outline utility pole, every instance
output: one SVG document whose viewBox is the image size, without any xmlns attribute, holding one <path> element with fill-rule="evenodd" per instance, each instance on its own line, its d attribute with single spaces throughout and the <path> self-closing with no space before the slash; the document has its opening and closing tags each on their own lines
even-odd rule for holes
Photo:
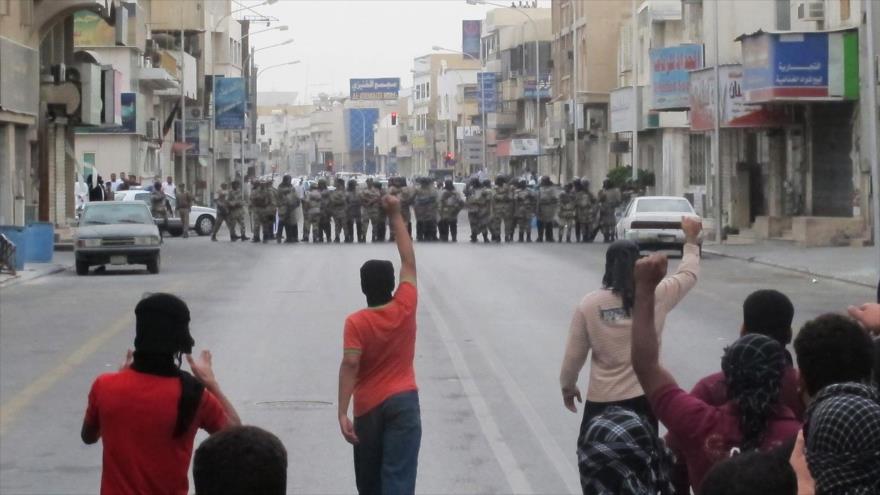
<svg viewBox="0 0 880 495">
<path fill-rule="evenodd" d="M 180 97 L 181 127 L 181 141 L 182 143 L 180 152 L 181 168 L 182 178 L 176 178 L 179 183 L 187 181 L 186 174 L 186 118 L 185 95 L 185 73 L 186 69 L 185 62 L 185 52 L 184 48 L 185 42 L 185 38 L 183 26 L 183 18 L 181 15 L 180 28 Z"/>
<path fill-rule="evenodd" d="M 631 41 L 631 47 L 632 91 L 632 108 L 633 116 L 632 147 L 631 154 L 632 180 L 634 183 L 638 180 L 639 160 L 639 150 L 638 135 L 640 123 L 639 115 L 641 106 L 638 89 L 639 53 L 638 21 L 637 4 L 636 0 L 631 0 L 631 14 L 632 18 Z"/>
<path fill-rule="evenodd" d="M 874 9 L 875 5 L 875 0 L 865 0 L 867 56 L 867 80 L 868 86 L 866 94 L 868 120 L 867 145 L 871 169 L 871 175 L 872 193 L 869 197 L 872 205 L 873 227 L 873 244 L 877 255 L 875 259 L 879 263 L 875 266 L 880 267 L 880 167 L 878 163 L 880 152 L 878 148 L 878 104 L 876 95 L 878 88 L 878 60 L 876 50 L 876 21 Z"/>
<path fill-rule="evenodd" d="M 578 74 L 578 50 L 577 27 L 577 9 L 578 1 L 570 0 L 570 4 L 572 15 L 571 36 L 572 34 L 572 49 L 573 55 L 572 59 L 571 92 L 571 110 L 573 118 L 573 161 L 572 174 L 578 169 L 579 156 L 578 135 L 578 126 L 579 114 L 577 102 Z M 561 166 L 557 182 L 562 183 L 561 170 Z"/>
<path fill-rule="evenodd" d="M 713 21 L 714 33 L 714 72 L 715 82 L 714 123 L 713 138 L 714 144 L 713 148 L 714 176 L 714 204 L 715 230 L 716 242 L 720 245 L 723 243 L 722 238 L 722 181 L 721 177 L 720 148 L 721 88 L 719 64 L 719 14 L 720 0 L 715 0 L 713 7 L 714 9 Z"/>
</svg>

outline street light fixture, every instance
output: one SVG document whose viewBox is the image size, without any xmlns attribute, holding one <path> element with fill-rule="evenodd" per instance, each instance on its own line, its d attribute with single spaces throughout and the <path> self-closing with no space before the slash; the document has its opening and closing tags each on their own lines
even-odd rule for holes
<svg viewBox="0 0 880 495">
<path fill-rule="evenodd" d="M 295 61 L 291 61 L 277 64 L 271 65 L 259 70 L 257 73 L 258 78 L 261 74 L 270 69 L 278 67 L 298 64 L 302 61 L 299 60 L 293 60 Z"/>
<path fill-rule="evenodd" d="M 540 63 L 539 34 L 536 22 L 532 17 L 523 10 L 510 6 L 492 2 L 485 0 L 465 0 L 468 5 L 489 5 L 501 8 L 512 10 L 526 17 L 532 27 L 534 34 L 535 64 L 535 100 L 536 106 L 535 123 L 536 137 L 538 142 L 538 146 L 536 158 L 536 170 L 540 164 L 542 127 L 541 120 L 540 87 Z M 577 138 L 577 124 L 575 118 L 575 142 Z M 574 160 L 577 161 L 577 156 Z"/>
<path fill-rule="evenodd" d="M 286 25 L 281 25 L 279 26 L 269 27 L 269 28 L 253 32 L 250 32 L 241 37 L 240 40 L 243 40 L 249 37 L 249 36 L 263 33 L 271 31 L 287 31 L 290 27 Z"/>
<path fill-rule="evenodd" d="M 478 83 L 480 90 L 480 100 L 479 107 L 481 115 L 482 158 L 482 165 L 484 168 L 488 167 L 487 160 L 487 147 L 486 136 L 488 127 L 487 125 L 485 112 L 484 85 L 482 79 L 481 81 L 478 76 Z M 446 48 L 435 45 L 431 47 L 433 51 L 443 51 L 460 54 L 464 56 L 480 63 L 481 67 L 480 71 L 482 72 L 482 61 L 472 55 L 459 51 Z"/>
</svg>

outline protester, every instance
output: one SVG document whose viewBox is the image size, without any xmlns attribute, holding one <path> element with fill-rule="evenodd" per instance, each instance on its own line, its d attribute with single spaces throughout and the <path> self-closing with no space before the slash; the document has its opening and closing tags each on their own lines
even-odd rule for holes
<svg viewBox="0 0 880 495">
<path fill-rule="evenodd" d="M 707 474 L 699 495 L 756 495 L 760 494 L 785 495 L 797 495 L 799 486 L 795 472 L 786 459 L 775 454 L 752 451 L 729 458 L 718 463 Z"/>
<path fill-rule="evenodd" d="M 280 440 L 273 434 L 255 426 L 239 426 L 226 429 L 213 435 L 203 442 L 195 452 L 193 464 L 193 476 L 196 495 L 239 495 L 243 494 L 282 495 L 286 493 L 288 459 L 286 449 Z"/>
<path fill-rule="evenodd" d="M 104 448 L 101 493 L 145 493 L 188 494 L 187 476 L 196 432 L 200 427 L 212 434 L 230 425 L 240 425 L 237 412 L 221 390 L 213 372 L 210 352 L 205 349 L 197 360 L 190 355 L 195 342 L 189 332 L 190 313 L 187 304 L 172 294 L 158 293 L 145 297 L 136 305 L 136 333 L 133 354 L 130 350 L 120 372 L 103 374 L 96 379 L 90 391 L 81 433 L 82 441 L 91 445 L 102 439 Z M 182 355 L 185 354 L 193 375 L 180 369 Z"/>
<path fill-rule="evenodd" d="M 638 246 L 630 241 L 622 240 L 614 243 L 608 248 L 602 289 L 587 294 L 578 305 L 571 322 L 560 378 L 564 405 L 573 412 L 577 411 L 574 400 L 582 401 L 577 380 L 588 354 L 592 353 L 589 380 L 579 438 L 580 443 L 590 419 L 608 407 L 619 406 L 632 410 L 647 417 L 656 429 L 657 424 L 630 363 L 630 331 L 634 292 L 633 268 L 640 254 Z M 701 220 L 682 216 L 682 227 L 686 236 L 683 258 L 676 273 L 658 285 L 656 296 L 657 333 L 662 332 L 665 317 L 684 297 L 696 283 L 699 273 L 699 248 L 697 244 L 701 228 Z"/>
<path fill-rule="evenodd" d="M 794 341 L 794 347 L 798 366 L 802 392 L 807 394 L 806 401 L 810 401 L 824 388 L 830 385 L 853 382 L 866 384 L 870 382 L 873 365 L 873 352 L 871 339 L 855 321 L 842 315 L 826 314 L 806 323 L 800 331 Z"/>
<path fill-rule="evenodd" d="M 779 393 L 785 366 L 784 349 L 777 341 L 761 334 L 749 334 L 742 337 L 725 350 L 722 366 L 730 397 L 729 403 L 719 407 L 710 405 L 681 389 L 672 375 L 659 362 L 659 337 L 655 329 L 655 290 L 666 275 L 667 261 L 664 255 L 653 255 L 637 262 L 635 269 L 635 293 L 632 317 L 631 360 L 634 370 L 656 416 L 676 438 L 688 468 L 689 477 L 696 493 L 700 493 L 703 477 L 713 465 L 729 456 L 732 448 L 745 452 L 757 449 L 766 451 L 797 435 L 801 425 L 789 408 L 779 403 Z"/>
<path fill-rule="evenodd" d="M 415 256 L 411 239 L 400 211 L 400 199 L 389 194 L 382 200 L 391 222 L 400 257 L 400 283 L 394 296 L 394 271 L 390 260 L 369 260 L 361 268 L 361 288 L 366 297 L 368 307 L 350 315 L 345 321 L 343 357 L 339 372 L 338 417 L 343 437 L 354 446 L 355 473 L 358 492 L 362 494 L 387 493 L 414 493 L 421 434 L 419 399 L 413 366 L 415 349 L 417 293 Z M 348 409 L 353 395 L 354 425 L 348 416 Z"/>
<path fill-rule="evenodd" d="M 89 188 L 89 201 L 105 201 L 104 181 L 100 175 L 97 176 L 97 183 L 93 183 L 92 175 L 88 175 L 86 181 Z"/>
<path fill-rule="evenodd" d="M 806 458 L 810 473 L 814 479 L 817 494 L 873 495 L 880 493 L 880 394 L 875 388 L 862 383 L 849 382 L 831 385 L 822 389 L 814 399 L 807 412 L 804 435 L 806 442 Z"/>
<path fill-rule="evenodd" d="M 675 493 L 669 479 L 669 472 L 672 460 L 671 454 L 658 437 L 656 431 L 643 417 L 629 410 L 613 406 L 591 419 L 587 426 L 583 441 L 578 448 L 578 462 L 583 493 L 587 495 L 635 495 L 652 494 L 671 495 Z"/>
</svg>

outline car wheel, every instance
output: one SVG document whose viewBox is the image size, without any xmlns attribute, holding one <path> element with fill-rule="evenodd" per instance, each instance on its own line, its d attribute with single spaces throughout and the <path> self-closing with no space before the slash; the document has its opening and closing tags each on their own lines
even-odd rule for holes
<svg viewBox="0 0 880 495">
<path fill-rule="evenodd" d="M 76 260 L 75 265 L 77 275 L 88 275 L 89 271 L 89 264 L 86 262 Z"/>
<path fill-rule="evenodd" d="M 214 224 L 214 219 L 209 215 L 203 215 L 199 217 L 196 223 L 196 231 L 200 236 L 204 236 L 209 235 L 213 232 Z"/>
<path fill-rule="evenodd" d="M 160 256 L 161 255 L 157 254 L 154 259 L 151 260 L 146 264 L 148 272 L 152 274 L 158 274 L 160 270 Z"/>
</svg>

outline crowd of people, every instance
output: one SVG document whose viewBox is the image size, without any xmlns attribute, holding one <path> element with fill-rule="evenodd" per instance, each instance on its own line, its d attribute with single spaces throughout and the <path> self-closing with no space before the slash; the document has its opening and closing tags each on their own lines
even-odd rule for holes
<svg viewBox="0 0 880 495">
<path fill-rule="evenodd" d="M 587 495 L 695 494 L 700 495 L 866 495 L 880 493 L 880 346 L 871 336 L 880 336 L 880 301 L 848 308 L 849 316 L 829 312 L 806 323 L 793 339 L 794 357 L 785 349 L 792 340 L 795 309 L 788 297 L 773 289 L 761 289 L 745 297 L 739 337 L 723 351 L 719 371 L 703 379 L 688 393 L 659 358 L 665 318 L 697 284 L 700 276 L 699 219 L 684 217 L 681 222 L 688 241 L 676 273 L 668 275 L 665 255 L 641 257 L 637 245 L 623 239 L 609 245 L 601 287 L 583 297 L 572 317 L 560 378 L 564 406 L 574 412 L 583 401 L 583 419 L 577 441 L 577 458 L 583 491 Z M 273 433 L 243 423 L 213 374 L 209 350 L 194 358 L 189 309 L 176 295 L 151 293 L 137 304 L 134 347 L 118 372 L 100 375 L 91 386 L 81 436 L 85 443 L 104 442 L 101 493 L 188 493 L 187 475 L 198 428 L 212 434 L 194 451 L 193 472 L 196 494 L 285 493 L 288 467 L 285 447 Z M 367 260 L 359 270 L 367 307 L 345 318 L 338 386 L 338 423 L 343 438 L 352 444 L 357 492 L 414 494 L 422 432 L 418 388 L 414 373 L 418 289 L 415 253 L 399 195 L 387 194 L 380 203 L 401 257 L 398 278 L 389 260 Z M 591 363 L 585 398 L 576 382 L 587 358 Z M 660 423 L 669 431 L 665 438 L 659 435 Z M 181 370 L 185 359 L 192 373 Z"/>
<path fill-rule="evenodd" d="M 588 180 L 576 179 L 560 188 L 547 177 L 542 177 L 537 187 L 530 187 L 526 180 L 499 175 L 492 184 L 491 180 L 470 179 L 461 195 L 451 179 L 438 184 L 433 178 L 419 177 L 410 186 L 405 177 L 391 177 L 386 187 L 378 180 L 369 179 L 362 187 L 354 180 L 336 179 L 332 189 L 326 179 L 319 179 L 313 188 L 300 192 L 303 183 L 295 185 L 287 174 L 276 188 L 270 180 L 252 179 L 249 200 L 245 202 L 241 183 L 222 184 L 215 200 L 217 219 L 212 237 L 214 241 L 222 225 L 226 224 L 232 241 L 251 239 L 247 235 L 245 206 L 250 213 L 252 242 L 313 242 L 358 243 L 394 241 L 394 233 L 388 229 L 388 218 L 382 207 L 382 198 L 389 194 L 399 198 L 408 233 L 421 242 L 458 242 L 458 214 L 466 209 L 472 243 L 532 242 L 536 226 L 536 242 L 592 242 L 601 231 L 605 242 L 613 242 L 616 222 L 615 211 L 625 200 L 620 190 L 607 182 L 595 196 Z M 302 217 L 302 237 L 298 221 Z"/>
</svg>

